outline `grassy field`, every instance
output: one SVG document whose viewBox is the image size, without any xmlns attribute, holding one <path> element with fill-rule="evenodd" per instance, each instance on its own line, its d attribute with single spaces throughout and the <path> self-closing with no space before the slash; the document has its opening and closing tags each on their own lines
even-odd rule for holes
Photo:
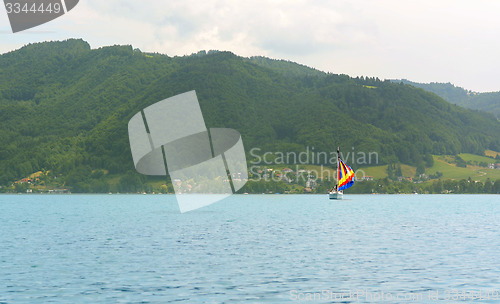
<svg viewBox="0 0 500 304">
<path fill-rule="evenodd" d="M 381 166 L 365 167 L 360 169 L 365 173 L 366 176 L 371 176 L 375 179 L 377 179 L 384 178 L 388 176 L 387 171 L 387 165 L 383 165 Z M 408 177 L 414 177 L 416 173 L 416 167 L 408 166 L 410 165 L 401 164 L 401 169 L 403 176 Z"/>
<path fill-rule="evenodd" d="M 483 156 L 481 156 L 467 153 L 463 153 L 458 155 L 467 162 L 469 161 L 481 163 L 480 162 L 490 163 L 494 163 L 495 161 L 496 160 L 489 157 Z"/>
<path fill-rule="evenodd" d="M 494 158 L 498 155 L 500 155 L 500 152 L 498 152 L 490 150 L 486 150 L 485 153 L 486 156 L 489 156 Z"/>
<path fill-rule="evenodd" d="M 414 167 L 407 165 L 402 164 L 401 167 L 403 176 L 408 177 L 412 177 L 416 175 L 416 167 Z"/>
<path fill-rule="evenodd" d="M 484 173 L 477 171 L 482 168 L 471 166 L 468 165 L 466 168 L 458 167 L 454 164 L 448 163 L 445 157 L 438 156 L 434 156 L 434 166 L 426 170 L 426 175 L 434 175 L 438 171 L 443 174 L 442 179 L 468 179 L 469 177 L 474 180 L 478 180 L 485 175 Z"/>
<path fill-rule="evenodd" d="M 500 179 L 500 169 L 481 169 L 481 171 L 486 173 L 486 175 L 484 178 L 485 181 L 487 179 L 485 178 L 490 178 L 490 180 L 494 181 Z"/>
<path fill-rule="evenodd" d="M 448 162 L 453 157 L 445 156 L 434 156 L 434 166 L 426 171 L 427 174 L 435 174 L 436 171 L 443 173 L 443 179 L 468 179 L 469 177 L 473 180 L 481 181 L 483 182 L 490 178 L 490 180 L 496 180 L 500 178 L 500 170 L 496 169 L 490 169 L 482 167 L 469 165 L 468 164 L 466 168 L 456 167 L 455 164 Z M 460 157 L 466 161 L 472 161 L 492 163 L 491 159 L 486 157 L 469 154 L 460 154 Z"/>
<path fill-rule="evenodd" d="M 362 170 L 365 174 L 365 176 L 371 176 L 375 179 L 379 179 L 387 177 L 387 165 L 384 165 L 380 166 L 364 167 L 359 170 Z"/>
<path fill-rule="evenodd" d="M 434 166 L 426 169 L 426 175 L 435 175 L 438 171 L 443 174 L 441 179 L 467 179 L 470 177 L 470 179 L 484 182 L 489 178 L 494 181 L 495 180 L 500 179 L 500 170 L 496 169 L 488 169 L 483 167 L 468 165 L 466 168 L 458 167 L 454 164 L 455 157 L 446 155 L 444 156 L 434 156 Z M 372 176 L 376 179 L 387 177 L 387 165 L 377 166 L 361 168 L 367 176 Z M 470 154 L 460 154 L 460 157 L 466 161 L 491 163 L 492 159 L 487 157 Z M 416 172 L 416 168 L 405 164 L 401 165 L 403 176 L 408 177 L 414 177 Z"/>
</svg>

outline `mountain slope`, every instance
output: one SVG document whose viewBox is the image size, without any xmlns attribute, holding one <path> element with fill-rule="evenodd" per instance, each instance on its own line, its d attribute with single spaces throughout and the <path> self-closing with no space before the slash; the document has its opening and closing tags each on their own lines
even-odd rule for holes
<svg viewBox="0 0 500 304">
<path fill-rule="evenodd" d="M 451 103 L 459 105 L 470 109 L 483 111 L 493 113 L 496 117 L 500 119 L 500 92 L 479 93 L 466 90 L 460 87 L 457 87 L 450 83 L 417 83 L 404 79 L 402 80 L 392 80 L 395 82 L 400 82 L 424 89 L 425 90 L 436 94 Z"/>
<path fill-rule="evenodd" d="M 423 154 L 454 154 L 464 152 L 480 154 L 486 149 L 500 150 L 500 123 L 490 115 L 474 112 L 448 103 L 434 94 L 410 86 L 367 78 L 351 78 L 345 75 L 324 74 L 290 62 L 268 62 L 264 59 L 246 59 L 227 52 L 213 52 L 180 57 L 144 53 L 129 46 L 114 46 L 91 50 L 88 44 L 81 40 L 34 44 L 0 56 L 0 182 L 4 185 L 42 169 L 50 170 L 62 176 L 68 176 L 67 185 L 78 181 L 80 172 L 102 169 L 113 174 L 122 174 L 134 170 L 128 141 L 127 124 L 130 118 L 144 107 L 166 98 L 191 90 L 196 90 L 207 127 L 233 127 L 241 132 L 247 153 L 256 146 L 264 151 L 304 151 L 308 146 L 318 151 L 335 151 L 338 144 L 345 150 L 354 147 L 356 151 L 378 152 L 380 163 L 401 162 L 415 165 L 422 162 Z"/>
</svg>

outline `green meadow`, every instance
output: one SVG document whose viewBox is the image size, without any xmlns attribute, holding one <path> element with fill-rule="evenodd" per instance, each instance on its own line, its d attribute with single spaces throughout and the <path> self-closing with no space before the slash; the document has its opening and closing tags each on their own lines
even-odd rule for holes
<svg viewBox="0 0 500 304">
<path fill-rule="evenodd" d="M 436 176 L 439 171 L 442 175 L 439 179 L 452 179 L 454 180 L 467 179 L 471 178 L 472 180 L 484 182 L 489 178 L 491 180 L 495 180 L 500 179 L 500 169 L 491 169 L 480 166 L 477 165 L 480 163 L 495 163 L 495 159 L 488 157 L 464 153 L 459 155 L 465 162 L 472 163 L 474 165 L 468 164 L 465 168 L 459 167 L 454 163 L 455 157 L 448 155 L 434 155 L 434 165 L 430 168 L 426 168 L 425 174 L 428 176 Z M 388 165 L 384 165 L 380 166 L 376 166 L 361 168 L 366 176 L 371 176 L 375 179 L 385 178 L 388 177 L 387 169 Z M 416 171 L 416 167 L 401 164 L 402 173 L 404 177 L 415 177 Z M 499 152 L 490 151 L 497 154 Z"/>
</svg>

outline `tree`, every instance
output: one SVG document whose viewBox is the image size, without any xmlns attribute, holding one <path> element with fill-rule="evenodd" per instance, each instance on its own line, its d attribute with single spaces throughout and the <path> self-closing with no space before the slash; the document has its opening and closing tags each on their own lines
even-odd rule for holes
<svg viewBox="0 0 500 304">
<path fill-rule="evenodd" d="M 443 184 L 441 180 L 439 180 L 433 183 L 433 192 L 436 193 L 441 193 L 443 190 Z"/>
<path fill-rule="evenodd" d="M 455 158 L 455 162 L 457 167 L 461 167 L 466 168 L 467 166 L 467 164 L 460 156 L 456 155 Z"/>
<path fill-rule="evenodd" d="M 497 179 L 494 184 L 492 188 L 492 193 L 500 194 L 500 179 Z"/>
<path fill-rule="evenodd" d="M 416 175 L 419 176 L 420 176 L 420 175 L 425 173 L 425 166 L 423 162 L 420 162 L 417 167 L 416 170 Z"/>
<path fill-rule="evenodd" d="M 120 178 L 119 184 L 118 185 L 118 189 L 120 192 L 131 193 L 135 193 L 144 191 L 144 187 L 143 180 L 142 180 L 144 177 L 135 172 L 131 171 L 130 170 L 127 174 Z"/>
<path fill-rule="evenodd" d="M 489 179 L 491 178 L 487 178 L 487 180 L 485 181 L 483 189 L 484 193 L 493 193 L 493 182 Z"/>
<path fill-rule="evenodd" d="M 399 177 L 403 176 L 402 169 L 400 164 L 397 164 L 397 166 L 395 172 L 395 176 Z"/>
<path fill-rule="evenodd" d="M 14 185 L 15 191 L 15 192 L 20 193 L 26 193 L 27 191 L 28 188 L 29 190 L 29 185 L 25 183 L 17 183 Z"/>
<path fill-rule="evenodd" d="M 424 159 L 425 165 L 427 168 L 431 168 L 434 164 L 434 160 L 433 156 L 429 153 L 427 153 L 424 155 Z"/>
</svg>

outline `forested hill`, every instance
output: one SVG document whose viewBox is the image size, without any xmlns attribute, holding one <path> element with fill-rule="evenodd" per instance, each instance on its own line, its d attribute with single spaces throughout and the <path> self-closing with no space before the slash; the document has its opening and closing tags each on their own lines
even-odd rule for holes
<svg viewBox="0 0 500 304">
<path fill-rule="evenodd" d="M 327 74 L 321 71 L 296 63 L 290 61 L 282 60 L 271 59 L 266 57 L 258 56 L 254 56 L 249 59 L 250 62 L 269 68 L 275 71 L 291 77 L 314 76 L 326 76 Z"/>
<path fill-rule="evenodd" d="M 395 82 L 400 82 L 414 86 L 434 93 L 451 103 L 459 105 L 470 109 L 479 110 L 492 113 L 500 120 L 500 92 L 495 92 L 479 93 L 470 91 L 460 87 L 458 87 L 450 83 L 417 83 L 404 79 L 402 80 L 392 80 Z"/>
<path fill-rule="evenodd" d="M 242 58 L 228 52 L 201 52 L 190 56 L 174 57 L 158 54 L 144 53 L 130 46 L 112 46 L 93 50 L 82 39 L 28 45 L 19 50 L 0 55 L 0 184 L 6 185 L 39 170 L 50 170 L 60 176 L 69 176 L 65 184 L 70 186 L 85 174 L 100 169 L 111 174 L 121 174 L 134 169 L 128 141 L 127 126 L 129 119 L 144 107 L 171 96 L 195 89 L 208 127 L 228 127 L 241 131 L 247 153 L 255 146 L 263 151 L 304 151 L 308 145 L 318 151 L 334 151 L 337 145 L 349 149 L 354 146 L 356 151 L 379 152 L 381 163 L 398 162 L 417 165 L 426 154 L 454 154 L 462 152 L 482 154 L 487 147 L 500 152 L 500 123 L 491 115 L 475 112 L 450 104 L 434 94 L 406 85 L 370 78 L 352 78 L 345 75 L 327 74 L 288 62 Z"/>
</svg>

